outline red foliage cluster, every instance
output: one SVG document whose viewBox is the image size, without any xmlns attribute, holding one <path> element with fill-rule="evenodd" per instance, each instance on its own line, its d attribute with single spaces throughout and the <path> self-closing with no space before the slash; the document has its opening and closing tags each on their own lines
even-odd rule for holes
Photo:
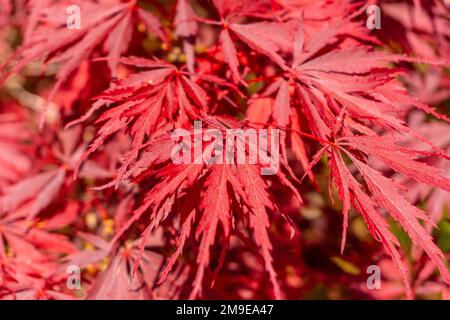
<svg viewBox="0 0 450 320">
<path fill-rule="evenodd" d="M 448 118 L 450 91 L 450 6 L 441 0 L 388 1 L 316 0 L 179 0 L 175 1 L 99 0 L 0 0 L 0 73 L 0 297 L 4 299 L 155 299 L 202 298 L 209 299 L 406 298 L 450 298 L 450 275 L 447 264 L 450 247 L 450 127 Z M 173 151 L 178 145 L 171 135 L 178 128 L 195 134 L 194 121 L 202 121 L 204 128 L 224 133 L 231 129 L 280 129 L 280 169 L 273 175 L 261 175 L 266 158 L 254 163 L 198 161 L 180 164 L 173 162 Z M 377 291 L 367 287 L 367 267 L 372 265 L 381 267 L 382 285 Z M 372 4 L 381 10 L 381 28 L 368 29 L 366 9 Z M 215 146 L 212 140 L 199 148 L 210 153 Z M 246 150 L 259 147 L 245 141 Z"/>
</svg>

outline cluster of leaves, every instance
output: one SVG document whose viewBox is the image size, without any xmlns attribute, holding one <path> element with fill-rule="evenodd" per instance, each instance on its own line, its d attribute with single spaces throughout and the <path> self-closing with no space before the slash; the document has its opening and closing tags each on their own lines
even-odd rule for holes
<svg viewBox="0 0 450 320">
<path fill-rule="evenodd" d="M 449 247 L 450 129 L 448 113 L 450 90 L 450 9 L 443 1 L 261 0 L 163 1 L 109 0 L 0 0 L 1 97 L 0 107 L 0 297 L 6 299 L 54 299 L 301 298 L 449 298 L 450 274 L 447 265 Z M 276 128 L 280 130 L 280 168 L 274 176 L 261 175 L 264 162 L 253 164 L 217 163 L 197 156 L 212 155 L 214 142 L 202 146 L 202 155 L 194 154 L 190 165 L 173 163 L 171 155 L 178 144 L 170 136 L 174 129 L 191 130 L 195 142 L 194 121 L 200 120 L 205 128 L 218 130 Z M 382 290 L 367 290 L 365 268 L 378 263 L 384 276 Z M 366 8 L 373 3 L 381 6 L 383 28 L 370 31 L 366 26 Z M 81 29 L 67 28 L 68 6 L 80 8 Z M 67 286 L 73 265 L 81 269 L 81 288 Z M 256 146 L 244 140 L 247 152 Z"/>
</svg>

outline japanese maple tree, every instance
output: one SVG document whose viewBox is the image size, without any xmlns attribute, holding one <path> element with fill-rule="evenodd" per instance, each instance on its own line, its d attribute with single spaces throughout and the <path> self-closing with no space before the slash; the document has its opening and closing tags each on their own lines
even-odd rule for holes
<svg viewBox="0 0 450 320">
<path fill-rule="evenodd" d="M 0 0 L 0 299 L 302 299 L 311 298 L 352 299 L 449 299 L 450 203 L 450 4 L 439 0 L 286 0 Z M 244 149 L 243 154 L 228 152 L 229 132 L 267 133 L 257 143 L 249 137 L 236 136 L 233 141 Z M 368 267 L 376 265 L 381 269 L 381 288 L 372 291 L 366 284 Z M 378 19 L 379 26 L 371 28 L 368 19 Z M 279 141 L 279 148 L 268 148 L 268 142 Z M 256 161 L 239 161 L 241 155 L 248 159 L 257 154 Z"/>
</svg>

